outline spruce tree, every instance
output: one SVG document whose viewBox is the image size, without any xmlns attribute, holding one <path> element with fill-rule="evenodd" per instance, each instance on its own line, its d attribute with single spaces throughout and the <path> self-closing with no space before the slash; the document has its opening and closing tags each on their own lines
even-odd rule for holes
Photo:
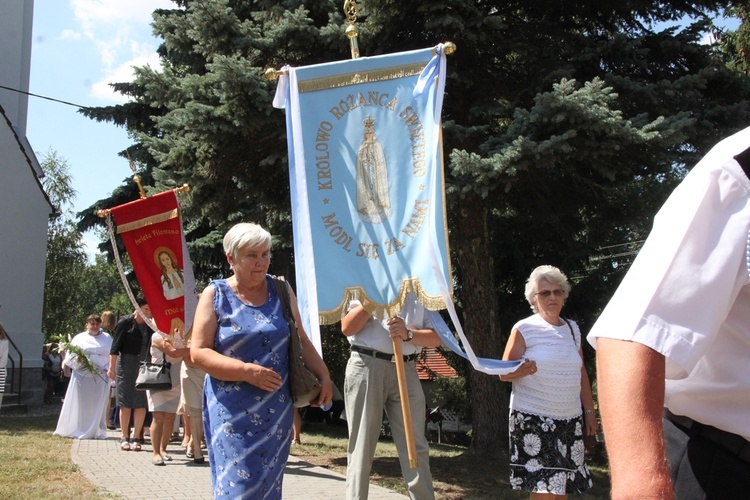
<svg viewBox="0 0 750 500">
<path fill-rule="evenodd" d="M 750 123 L 750 83 L 729 50 L 701 43 L 704 34 L 715 30 L 710 20 L 729 5 L 729 1 L 572 1 L 368 0 L 359 3 L 359 46 L 364 57 L 454 42 L 459 50 L 450 57 L 443 117 L 451 251 L 457 282 L 456 299 L 469 340 L 479 356 L 500 357 L 511 326 L 530 312 L 523 296 L 524 280 L 537 264 L 557 264 L 572 280 L 575 288 L 563 314 L 577 320 L 585 332 L 614 290 L 649 228 L 654 214 L 687 170 L 717 141 Z M 188 183 L 193 190 L 184 205 L 192 256 L 200 276 L 205 278 L 226 272 L 218 243 L 225 230 L 238 220 L 257 220 L 276 234 L 274 265 L 291 262 L 289 196 L 284 115 L 270 106 L 276 85 L 263 77 L 265 68 L 328 62 L 350 57 L 341 2 L 314 1 L 175 0 L 175 9 L 154 12 L 154 32 L 162 38 L 160 69 L 139 68 L 135 81 L 114 86 L 132 101 L 121 106 L 84 110 L 89 117 L 124 125 L 137 142 L 130 150 L 152 192 Z M 508 386 L 495 378 L 467 369 L 472 393 L 472 452 L 492 456 L 506 451 Z M 84 213 L 83 228 L 98 223 L 93 211 L 137 198 L 133 184 L 129 183 Z M 275 272 L 291 276 L 290 268 Z"/>
</svg>

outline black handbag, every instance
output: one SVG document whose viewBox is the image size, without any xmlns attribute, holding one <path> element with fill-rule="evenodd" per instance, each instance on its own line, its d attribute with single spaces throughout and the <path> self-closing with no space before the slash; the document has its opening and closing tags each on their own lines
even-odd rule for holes
<svg viewBox="0 0 750 500">
<path fill-rule="evenodd" d="M 171 373 L 170 374 L 171 363 L 166 361 L 166 355 L 162 353 L 163 357 L 162 363 L 152 363 L 145 360 L 141 362 L 137 379 L 135 385 L 136 390 L 143 391 L 148 390 L 154 392 L 169 390 L 172 388 Z"/>
<path fill-rule="evenodd" d="M 320 383 L 315 375 L 307 369 L 303 362 L 301 342 L 294 317 L 291 312 L 290 299 L 287 286 L 283 278 L 277 277 L 273 281 L 282 306 L 284 316 L 290 328 L 289 355 L 289 372 L 290 390 L 295 407 L 309 406 L 310 402 L 316 399 L 320 393 L 321 387 Z"/>
</svg>

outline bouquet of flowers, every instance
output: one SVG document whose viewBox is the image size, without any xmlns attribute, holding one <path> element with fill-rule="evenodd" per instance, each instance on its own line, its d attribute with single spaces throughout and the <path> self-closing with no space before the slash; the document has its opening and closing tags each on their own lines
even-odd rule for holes
<svg viewBox="0 0 750 500">
<path fill-rule="evenodd" d="M 53 341 L 58 343 L 57 353 L 65 352 L 76 357 L 76 360 L 78 364 L 78 369 L 87 372 L 91 373 L 94 377 L 101 376 L 101 372 L 97 366 L 92 361 L 83 349 L 71 343 L 71 336 L 69 335 L 65 336 L 60 335 L 51 337 Z"/>
</svg>

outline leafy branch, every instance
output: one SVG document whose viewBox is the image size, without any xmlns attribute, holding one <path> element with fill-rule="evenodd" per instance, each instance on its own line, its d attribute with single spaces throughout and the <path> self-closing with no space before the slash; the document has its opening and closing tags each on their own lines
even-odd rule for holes
<svg viewBox="0 0 750 500">
<path fill-rule="evenodd" d="M 94 377 L 101 377 L 102 373 L 96 365 L 91 360 L 83 349 L 71 343 L 71 336 L 58 335 L 52 337 L 52 341 L 58 343 L 57 352 L 59 353 L 66 352 L 75 356 L 81 371 L 87 372 L 91 373 Z"/>
</svg>

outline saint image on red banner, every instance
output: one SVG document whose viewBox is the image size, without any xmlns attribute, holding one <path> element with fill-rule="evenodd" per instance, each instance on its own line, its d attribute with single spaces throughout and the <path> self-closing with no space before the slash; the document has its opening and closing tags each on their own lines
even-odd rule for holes
<svg viewBox="0 0 750 500">
<path fill-rule="evenodd" d="M 117 233 L 121 236 L 144 296 L 149 305 L 158 329 L 163 332 L 172 333 L 176 330 L 183 332 L 185 328 L 186 308 L 186 300 L 195 294 L 194 280 L 187 252 L 178 203 L 175 192 L 170 190 L 163 193 L 122 205 L 111 209 L 111 213 L 115 220 Z"/>
<path fill-rule="evenodd" d="M 167 247 L 158 247 L 154 254 L 154 261 L 161 271 L 161 286 L 164 296 L 168 300 L 173 300 L 184 296 L 184 274 L 174 251 Z"/>
</svg>

